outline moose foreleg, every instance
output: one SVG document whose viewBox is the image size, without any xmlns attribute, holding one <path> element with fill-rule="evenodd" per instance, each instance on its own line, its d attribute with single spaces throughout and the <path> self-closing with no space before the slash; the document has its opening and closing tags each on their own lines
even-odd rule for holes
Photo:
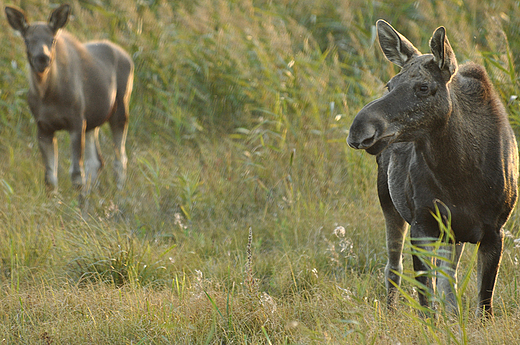
<svg viewBox="0 0 520 345">
<path fill-rule="evenodd" d="M 386 235 L 388 260 L 385 269 L 385 273 L 387 293 L 387 303 L 390 308 L 394 308 L 397 302 L 397 298 L 399 294 L 398 288 L 401 282 L 401 275 L 403 271 L 402 260 L 402 255 L 407 226 L 405 222 L 394 209 L 394 213 L 385 212 L 386 228 Z"/>
<path fill-rule="evenodd" d="M 38 129 L 38 139 L 39 147 L 41 152 L 45 167 L 45 182 L 47 186 L 51 189 L 56 190 L 58 185 L 58 178 L 57 174 L 58 168 L 58 151 L 57 142 L 53 132 L 46 132 L 39 128 Z"/>
<path fill-rule="evenodd" d="M 419 301 L 422 307 L 431 308 L 431 298 L 433 294 L 433 272 L 431 268 L 433 259 L 431 254 L 433 249 L 432 245 L 433 239 L 430 241 L 428 237 L 424 235 L 424 231 L 420 230 L 418 225 L 416 222 L 411 228 L 410 232 L 412 245 L 415 249 L 413 249 L 413 266 L 416 277 Z"/>
<path fill-rule="evenodd" d="M 438 266 L 436 287 L 439 293 L 444 296 L 445 306 L 447 312 L 454 314 L 458 314 L 458 305 L 456 297 L 457 281 L 457 274 L 456 276 L 459 260 L 464 248 L 464 243 L 459 243 L 457 244 L 449 243 L 439 248 L 439 254 L 442 258 L 437 259 L 437 266 Z"/>
<path fill-rule="evenodd" d="M 378 195 L 385 219 L 387 248 L 388 260 L 385 269 L 385 283 L 387 290 L 387 305 L 389 309 L 395 308 L 399 294 L 398 288 L 401 282 L 401 275 L 403 271 L 402 260 L 402 255 L 405 237 L 408 227 L 406 222 L 396 209 L 390 196 L 388 185 L 388 179 L 386 170 L 381 168 L 383 165 L 378 161 L 379 166 L 378 173 Z"/>
</svg>

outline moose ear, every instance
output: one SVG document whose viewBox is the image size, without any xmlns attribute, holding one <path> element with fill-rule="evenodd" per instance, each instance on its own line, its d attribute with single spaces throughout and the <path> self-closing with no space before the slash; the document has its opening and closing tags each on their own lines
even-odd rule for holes
<svg viewBox="0 0 520 345">
<path fill-rule="evenodd" d="M 450 81 L 452 77 L 457 71 L 458 65 L 455 54 L 452 48 L 446 35 L 445 29 L 444 27 L 440 27 L 435 30 L 430 41 L 430 48 L 433 55 L 435 63 L 438 65 L 442 73 L 444 79 L 446 83 Z"/>
<path fill-rule="evenodd" d="M 411 42 L 398 32 L 387 22 L 381 19 L 376 23 L 380 46 L 387 59 L 402 68 L 411 58 L 421 55 L 421 53 L 414 46 Z"/>
<path fill-rule="evenodd" d="M 13 7 L 9 6 L 5 6 L 5 11 L 8 21 L 10 25 L 14 30 L 19 31 L 23 36 L 29 26 L 26 16 L 23 10 Z"/>
<path fill-rule="evenodd" d="M 70 12 L 70 7 L 68 4 L 64 4 L 60 6 L 60 7 L 53 11 L 50 17 L 48 22 L 49 26 L 54 33 L 55 33 L 66 25 Z"/>
</svg>

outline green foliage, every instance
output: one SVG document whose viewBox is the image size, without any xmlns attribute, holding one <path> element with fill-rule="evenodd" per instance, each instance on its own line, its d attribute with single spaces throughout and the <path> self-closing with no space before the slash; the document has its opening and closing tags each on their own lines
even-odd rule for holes
<svg viewBox="0 0 520 345">
<path fill-rule="evenodd" d="M 0 339 L 7 343 L 136 343 L 339 344 L 413 343 L 422 338 L 425 343 L 518 343 L 519 297 L 517 287 L 519 279 L 518 212 L 514 212 L 506 230 L 504 256 L 497 282 L 494 321 L 483 325 L 468 314 L 477 303 L 474 270 L 476 248 L 462 256 L 457 297 L 460 314 L 455 320 L 443 311 L 443 295 L 430 296 L 440 306 L 438 319 L 416 318 L 417 287 L 409 255 L 405 256 L 401 303 L 395 313 L 388 313 L 384 305 L 384 224 L 376 196 L 374 158 L 345 145 L 348 128 L 357 110 L 383 92 L 384 83 L 398 71 L 379 51 L 374 24 L 379 17 L 388 20 L 425 53 L 434 28 L 443 24 L 460 63 L 471 59 L 485 66 L 509 112 L 516 133 L 520 130 L 518 66 L 520 57 L 520 11 L 515 1 L 375 1 L 301 0 L 93 1 L 72 1 L 73 15 L 66 28 L 81 39 L 111 39 L 131 53 L 136 66 L 128 139 L 129 168 L 126 189 L 117 192 L 111 177 L 112 146 L 108 129 L 101 130 L 101 146 L 107 163 L 98 188 L 91 197 L 89 214 L 82 218 L 68 175 L 68 136 L 60 134 L 59 193 L 47 196 L 35 134 L 35 122 L 28 111 L 24 45 L 2 19 L 0 23 L 3 46 L 0 67 L 0 300 Z M 28 11 L 31 20 L 44 20 L 55 3 L 26 0 L 12 2 Z M 430 260 L 439 255 L 408 246 L 407 250 Z M 429 275 L 444 274 L 435 265 Z"/>
</svg>

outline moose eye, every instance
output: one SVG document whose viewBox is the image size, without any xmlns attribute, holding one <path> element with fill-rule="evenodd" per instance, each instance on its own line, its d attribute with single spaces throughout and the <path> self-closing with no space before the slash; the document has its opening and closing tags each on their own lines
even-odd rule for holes
<svg viewBox="0 0 520 345">
<path fill-rule="evenodd" d="M 427 93 L 429 91 L 429 87 L 428 84 L 421 84 L 419 87 L 419 91 L 422 93 Z"/>
</svg>

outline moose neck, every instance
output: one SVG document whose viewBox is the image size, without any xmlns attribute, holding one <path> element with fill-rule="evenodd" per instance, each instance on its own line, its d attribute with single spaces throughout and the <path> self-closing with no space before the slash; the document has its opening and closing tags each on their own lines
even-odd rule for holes
<svg viewBox="0 0 520 345">
<path fill-rule="evenodd" d="M 482 132 L 476 130 L 475 126 L 468 125 L 468 119 L 463 118 L 464 112 L 459 101 L 456 97 L 454 92 L 450 90 L 451 101 L 452 102 L 451 111 L 444 126 L 436 127 L 416 143 L 418 150 L 424 152 L 423 157 L 431 169 L 440 173 L 444 172 L 451 178 L 456 171 L 464 174 L 470 174 L 480 167 L 479 157 L 483 157 L 479 152 L 482 148 L 478 141 L 478 137 L 482 135 Z M 478 124 L 481 119 L 476 116 L 473 121 Z M 458 87 L 455 85 L 451 85 L 451 89 Z"/>
<path fill-rule="evenodd" d="M 55 62 L 53 61 L 49 67 L 43 73 L 39 73 L 35 72 L 31 66 L 30 69 L 30 84 L 31 88 L 36 95 L 42 100 L 48 92 L 52 85 L 52 81 L 54 73 L 56 73 Z"/>
</svg>

